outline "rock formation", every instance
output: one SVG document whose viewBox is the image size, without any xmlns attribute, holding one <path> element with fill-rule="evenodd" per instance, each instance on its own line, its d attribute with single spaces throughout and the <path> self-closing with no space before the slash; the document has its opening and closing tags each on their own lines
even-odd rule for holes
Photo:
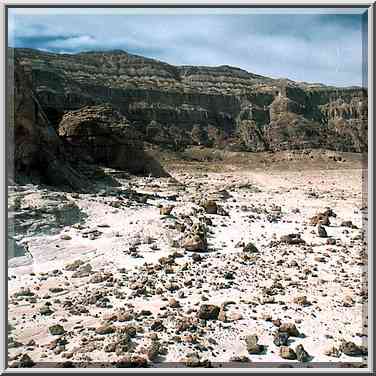
<svg viewBox="0 0 376 376">
<path fill-rule="evenodd" d="M 58 128 L 58 134 L 67 141 L 67 148 L 71 149 L 73 153 L 81 153 L 89 157 L 91 162 L 117 169 L 126 170 L 132 173 L 151 173 L 158 176 L 168 176 L 159 164 L 145 152 L 139 132 L 134 129 L 124 116 L 107 104 L 104 105 L 86 106 L 81 109 L 67 112 L 63 117 Z"/>
<path fill-rule="evenodd" d="M 8 177 L 12 180 L 18 179 L 25 175 L 37 177 L 47 184 L 61 185 L 76 189 L 80 189 L 88 183 L 70 164 L 62 142 L 49 122 L 33 90 L 32 86 L 31 71 L 30 66 L 21 65 L 17 61 L 8 65 L 14 74 L 8 76 L 13 78 L 13 86 L 10 82 L 9 86 L 13 92 L 9 97 L 10 103 L 10 125 L 8 129 L 8 160 L 9 172 Z"/>
<path fill-rule="evenodd" d="M 84 106 L 108 103 L 121 112 L 142 136 L 144 140 L 158 145 L 179 149 L 189 145 L 204 145 L 252 151 L 297 149 L 318 147 L 341 151 L 363 152 L 367 150 L 367 91 L 358 87 L 338 88 L 317 84 L 297 83 L 289 80 L 275 79 L 253 74 L 241 69 L 228 66 L 211 67 L 175 66 L 155 60 L 130 54 L 119 50 L 103 52 L 87 52 L 70 55 L 49 53 L 28 49 L 14 49 L 15 54 L 20 60 L 31 64 L 33 73 L 33 88 L 49 120 L 57 127 L 65 112 L 79 109 Z"/>
<path fill-rule="evenodd" d="M 69 189 L 80 190 L 90 188 L 90 183 L 87 174 L 88 170 L 87 163 L 103 164 L 105 166 L 128 170 L 135 173 L 145 173 L 160 176 L 167 176 L 160 165 L 143 151 L 143 144 L 137 138 L 137 132 L 130 129 L 129 124 L 117 113 L 108 106 L 85 108 L 77 112 L 67 113 L 64 117 L 60 138 L 57 132 L 57 127 L 52 125 L 55 119 L 51 114 L 51 108 L 40 102 L 39 94 L 35 92 L 33 62 L 20 60 L 11 53 L 9 63 L 9 105 L 8 150 L 7 154 L 9 170 L 8 176 L 11 181 L 19 180 L 26 176 L 37 182 L 53 185 L 64 186 Z M 65 142 L 64 138 L 74 139 L 74 142 Z M 104 125 L 109 125 L 108 131 Z M 78 143 L 80 148 L 74 148 Z M 118 124 L 111 124 L 117 120 Z M 50 116 L 46 115 L 45 108 Z M 105 120 L 99 120 L 103 116 Z M 108 154 L 108 160 L 104 157 Z"/>
<path fill-rule="evenodd" d="M 208 67 L 176 66 L 120 51 L 92 52 L 73 54 L 57 54 L 28 49 L 10 49 L 10 56 L 18 60 L 14 74 L 15 91 L 14 116 L 14 133 L 15 141 L 14 160 L 17 171 L 42 170 L 47 180 L 67 182 L 71 186 L 78 184 L 78 177 L 68 163 L 61 170 L 66 148 L 70 157 L 78 150 L 80 157 L 115 168 L 128 169 L 132 172 L 163 174 L 162 168 L 143 151 L 143 142 L 176 150 L 195 145 L 249 151 L 272 151 L 298 149 L 323 148 L 339 151 L 367 152 L 367 91 L 359 87 L 340 88 L 267 78 L 230 66 Z M 30 67 L 25 74 L 24 66 Z"/>
</svg>

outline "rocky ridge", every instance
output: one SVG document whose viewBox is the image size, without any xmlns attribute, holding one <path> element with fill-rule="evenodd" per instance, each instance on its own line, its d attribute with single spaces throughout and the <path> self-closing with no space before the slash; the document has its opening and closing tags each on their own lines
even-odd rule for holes
<svg viewBox="0 0 376 376">
<path fill-rule="evenodd" d="M 33 88 L 50 122 L 58 129 L 59 123 L 66 112 L 78 110 L 84 106 L 93 106 L 108 103 L 128 119 L 134 129 L 140 133 L 144 141 L 170 148 L 181 149 L 189 145 L 201 145 L 251 151 L 303 149 L 320 147 L 340 151 L 367 152 L 367 90 L 357 87 L 339 88 L 315 84 L 299 83 L 284 79 L 275 79 L 253 74 L 238 68 L 227 66 L 212 67 L 176 66 L 122 51 L 88 52 L 67 55 L 50 53 L 29 49 L 14 49 L 15 56 L 32 67 Z"/>
</svg>

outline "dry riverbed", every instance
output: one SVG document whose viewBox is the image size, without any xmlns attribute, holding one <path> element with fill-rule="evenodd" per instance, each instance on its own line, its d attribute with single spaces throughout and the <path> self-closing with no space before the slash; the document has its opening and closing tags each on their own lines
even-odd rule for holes
<svg viewBox="0 0 376 376">
<path fill-rule="evenodd" d="M 10 190 L 11 214 L 15 222 L 17 247 L 25 247 L 27 254 L 9 259 L 8 285 L 9 299 L 9 362 L 11 366 L 116 367 L 145 367 L 221 366 L 242 367 L 272 366 L 326 367 L 365 366 L 367 357 L 367 249 L 366 244 L 367 206 L 363 194 L 362 169 L 354 169 L 254 172 L 236 169 L 218 172 L 172 171 L 172 178 L 149 178 L 118 176 L 121 186 L 93 194 L 76 194 L 38 190 L 36 186 L 16 186 Z"/>
</svg>

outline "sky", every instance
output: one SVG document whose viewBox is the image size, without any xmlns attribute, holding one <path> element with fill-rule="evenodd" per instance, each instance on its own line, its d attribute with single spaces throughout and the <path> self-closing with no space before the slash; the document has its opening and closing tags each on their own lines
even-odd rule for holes
<svg viewBox="0 0 376 376">
<path fill-rule="evenodd" d="M 365 86 L 363 79 L 367 60 L 364 47 L 367 38 L 365 25 L 364 9 L 279 9 L 138 9 L 123 8 L 119 9 L 59 8 L 10 8 L 8 15 L 8 45 L 12 47 L 25 47 L 60 53 L 73 53 L 84 51 L 121 49 L 128 52 L 164 61 L 176 65 L 206 65 L 210 66 L 229 65 L 241 68 L 250 72 L 275 78 L 288 78 L 293 80 L 339 86 Z"/>
</svg>

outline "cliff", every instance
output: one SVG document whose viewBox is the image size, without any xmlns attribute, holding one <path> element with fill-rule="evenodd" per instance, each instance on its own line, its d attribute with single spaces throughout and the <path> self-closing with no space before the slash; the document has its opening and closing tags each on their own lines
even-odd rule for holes
<svg viewBox="0 0 376 376">
<path fill-rule="evenodd" d="M 175 66 L 155 60 L 130 54 L 123 51 L 89 52 L 68 55 L 49 53 L 28 49 L 14 49 L 15 55 L 22 62 L 32 66 L 33 89 L 49 121 L 57 129 L 66 111 L 74 111 L 86 106 L 96 106 L 108 103 L 126 118 L 133 130 L 138 132 L 142 140 L 168 148 L 179 149 L 192 144 L 251 151 L 300 149 L 318 147 L 341 151 L 365 152 L 367 148 L 367 91 L 359 87 L 338 88 L 315 84 L 299 83 L 288 80 L 278 80 L 250 73 L 241 69 L 229 66 L 209 67 Z"/>
<path fill-rule="evenodd" d="M 19 58 L 16 51 L 11 50 L 9 55 L 8 70 L 8 81 L 9 95 L 8 99 L 9 119 L 9 125 L 7 129 L 7 141 L 8 179 L 12 182 L 17 182 L 26 178 L 34 182 L 64 187 L 75 190 L 88 190 L 91 186 L 92 177 L 97 174 L 97 166 L 113 167 L 119 169 L 125 169 L 132 173 L 149 174 L 157 176 L 168 176 L 162 168 L 145 150 L 139 134 L 128 126 L 127 120 L 108 105 L 84 108 L 79 111 L 64 114 L 60 134 L 56 124 L 57 118 L 51 116 L 52 109 L 43 101 L 38 90 L 39 83 L 36 79 L 33 62 L 26 59 Z M 81 141 L 68 142 L 75 136 L 74 131 L 78 132 L 81 137 Z M 88 132 L 87 124 L 92 124 L 94 132 Z M 117 115 L 119 122 L 111 129 Z M 104 127 L 98 128 L 100 118 Z"/>
</svg>

